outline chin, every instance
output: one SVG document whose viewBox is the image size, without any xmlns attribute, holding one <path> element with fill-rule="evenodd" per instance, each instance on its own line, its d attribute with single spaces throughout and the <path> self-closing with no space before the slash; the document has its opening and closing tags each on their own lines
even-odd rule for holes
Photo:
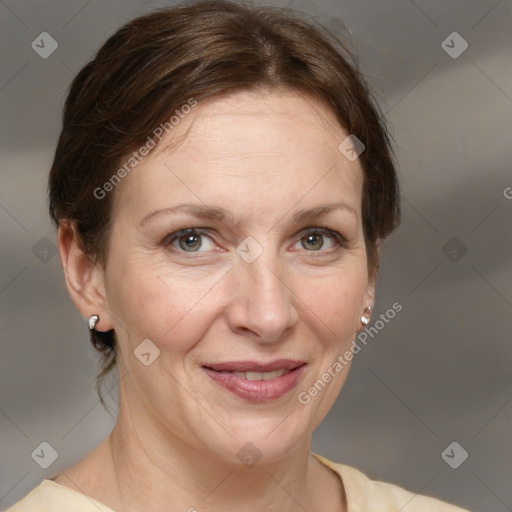
<svg viewBox="0 0 512 512">
<path fill-rule="evenodd" d="M 292 415 L 288 415 L 289 422 L 285 413 L 278 416 L 274 415 L 267 417 L 255 418 L 230 424 L 223 425 L 227 431 L 217 428 L 218 436 L 212 436 L 212 430 L 205 431 L 204 444 L 225 462 L 238 466 L 243 465 L 249 467 L 259 464 L 271 464 L 285 458 L 300 445 L 310 439 L 311 432 L 304 430 L 305 421 L 291 420 Z"/>
</svg>

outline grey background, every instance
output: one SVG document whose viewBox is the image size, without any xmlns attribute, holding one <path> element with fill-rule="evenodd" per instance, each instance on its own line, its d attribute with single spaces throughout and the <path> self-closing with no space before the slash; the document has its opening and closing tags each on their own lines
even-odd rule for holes
<svg viewBox="0 0 512 512">
<path fill-rule="evenodd" d="M 338 16 L 350 27 L 371 82 L 377 90 L 397 142 L 403 193 L 403 226 L 385 245 L 374 321 L 398 300 L 404 309 L 380 331 L 356 357 L 348 381 L 333 410 L 314 434 L 314 452 L 359 468 L 372 478 L 390 481 L 416 492 L 433 495 L 473 510 L 496 512 L 512 510 L 512 471 L 511 224 L 512 202 L 509 198 L 512 124 L 511 1 L 295 1 L 291 6 L 304 10 L 339 33 L 347 33 Z M 86 324 L 68 298 L 46 208 L 46 179 L 59 130 L 61 108 L 69 82 L 103 42 L 120 24 L 165 2 L 119 1 L 26 1 L 0 0 L 1 73 L 0 78 L 1 159 L 0 228 L 2 233 L 0 279 L 1 350 L 0 363 L 0 509 L 6 509 L 42 480 L 84 456 L 109 433 L 114 421 L 99 404 L 93 385 L 97 362 L 89 344 Z M 42 441 L 48 441 L 60 456 L 46 471 L 40 468 L 30 455 Z M 30 46 L 42 31 L 48 31 L 60 46 L 48 59 L 42 59 Z M 470 454 L 458 469 L 451 469 L 440 455 L 455 440 Z M 453 60 L 440 45 L 455 30 L 468 42 L 468 50 Z"/>
</svg>

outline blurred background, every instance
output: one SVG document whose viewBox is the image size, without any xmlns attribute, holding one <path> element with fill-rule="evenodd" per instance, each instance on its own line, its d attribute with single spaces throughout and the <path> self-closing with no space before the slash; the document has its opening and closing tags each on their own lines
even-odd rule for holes
<svg viewBox="0 0 512 512">
<path fill-rule="evenodd" d="M 301 9 L 342 37 L 353 37 L 362 64 L 388 118 L 396 142 L 403 196 L 403 224 L 384 247 L 376 306 L 366 344 L 355 358 L 349 378 L 336 404 L 314 435 L 313 452 L 358 468 L 371 478 L 393 482 L 415 492 L 436 496 L 474 511 L 499 512 L 512 510 L 512 248 L 512 60 L 512 1 L 400 0 L 290 0 L 270 3 Z M 46 477 L 50 477 L 84 456 L 110 432 L 115 419 L 115 383 L 105 386 L 113 414 L 106 413 L 95 392 L 96 357 L 89 343 L 86 323 L 68 297 L 46 205 L 46 181 L 60 127 L 61 110 L 70 81 L 110 34 L 131 18 L 172 2 L 56 0 L 0 0 L 0 148 L 0 229 L 1 233 L 0 298 L 1 338 L 0 373 L 0 510 L 6 509 Z M 33 455 L 46 441 L 58 456 L 45 470 Z M 395 302 L 403 307 L 391 320 L 388 311 Z"/>
</svg>

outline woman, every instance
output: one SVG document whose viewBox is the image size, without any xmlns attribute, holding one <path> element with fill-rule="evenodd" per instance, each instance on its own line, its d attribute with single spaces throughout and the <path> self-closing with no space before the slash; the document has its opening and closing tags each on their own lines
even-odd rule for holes
<svg viewBox="0 0 512 512">
<path fill-rule="evenodd" d="M 119 372 L 119 413 L 113 432 L 90 454 L 70 468 L 46 480 L 10 510 L 14 512 L 43 510 L 104 511 L 220 510 L 395 511 L 461 511 L 457 507 L 380 482 L 371 481 L 360 472 L 310 452 L 312 433 L 333 405 L 347 375 L 356 333 L 369 322 L 374 299 L 380 244 L 399 222 L 398 187 L 385 126 L 358 71 L 320 31 L 287 11 L 214 1 L 167 9 L 135 19 L 113 35 L 74 80 L 65 107 L 62 130 L 50 176 L 50 213 L 58 229 L 59 251 L 70 296 L 89 324 L 93 344 L 104 356 L 103 377 L 117 364 Z"/>
</svg>

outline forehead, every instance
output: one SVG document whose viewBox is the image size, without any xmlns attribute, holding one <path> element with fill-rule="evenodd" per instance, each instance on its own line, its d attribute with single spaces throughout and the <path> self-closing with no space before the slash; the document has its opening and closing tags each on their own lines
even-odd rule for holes
<svg viewBox="0 0 512 512">
<path fill-rule="evenodd" d="M 178 136 L 187 134 L 181 145 L 182 151 L 192 150 L 194 155 L 201 156 L 207 153 L 209 157 L 231 157 L 238 158 L 285 154 L 303 154 L 311 150 L 312 146 L 321 147 L 324 151 L 338 146 L 337 140 L 343 131 L 332 112 L 316 99 L 289 92 L 284 93 L 252 92 L 243 91 L 226 97 L 200 104 L 196 110 L 182 120 L 182 126 L 178 126 Z"/>
<path fill-rule="evenodd" d="M 289 193 L 297 199 L 306 193 L 311 200 L 321 200 L 327 193 L 333 201 L 338 199 L 338 192 L 352 197 L 355 207 L 359 206 L 362 184 L 362 172 L 359 162 L 347 160 L 337 147 L 347 134 L 337 121 L 333 113 L 318 100 L 294 93 L 241 92 L 226 97 L 205 101 L 179 117 L 179 121 L 150 155 L 135 167 L 116 192 L 119 206 L 130 202 L 132 210 L 137 210 L 140 204 L 147 204 L 169 206 L 176 194 L 185 194 L 191 199 L 207 200 L 214 195 L 220 201 L 244 194 L 249 199 Z"/>
</svg>

